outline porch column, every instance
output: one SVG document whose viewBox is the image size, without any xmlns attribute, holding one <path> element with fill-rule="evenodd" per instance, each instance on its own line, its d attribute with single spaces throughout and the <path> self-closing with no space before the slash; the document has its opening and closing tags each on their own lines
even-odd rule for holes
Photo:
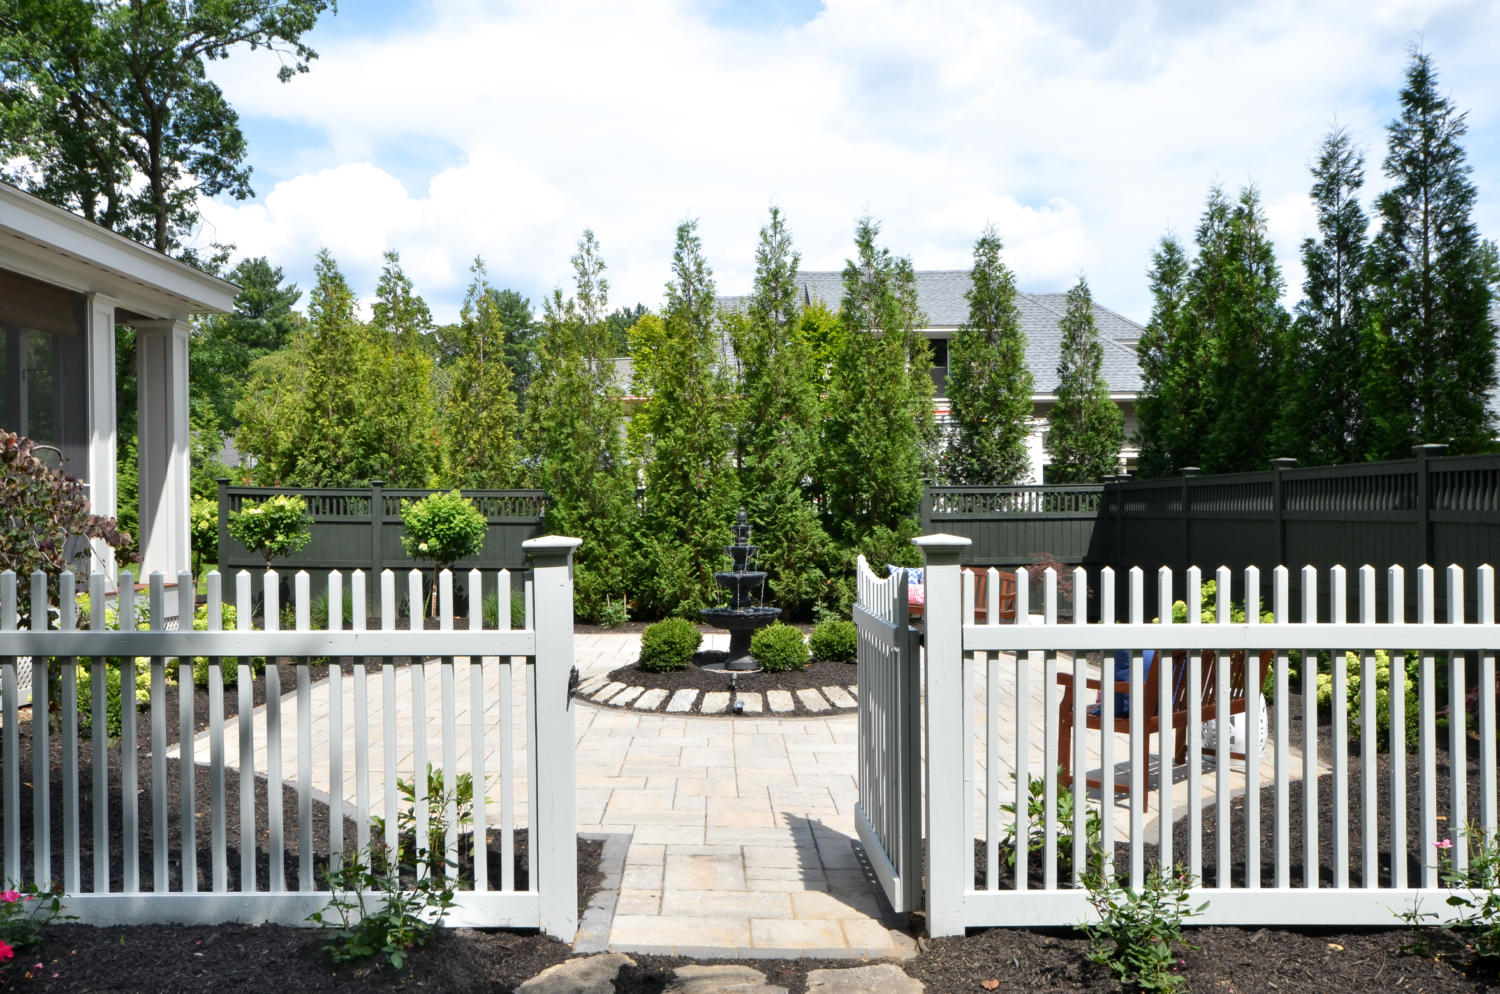
<svg viewBox="0 0 1500 994">
<path fill-rule="evenodd" d="M 138 439 L 141 561 L 140 575 L 144 577 L 159 569 L 168 578 L 191 568 L 190 539 L 190 473 L 188 405 L 188 324 L 180 320 L 132 321 L 137 330 Z"/>
<path fill-rule="evenodd" d="M 118 516 L 115 310 L 118 302 L 98 294 L 88 294 L 87 299 L 87 342 L 88 450 L 85 474 L 93 513 L 111 517 Z M 96 539 L 92 543 L 96 559 L 90 570 L 99 563 L 112 582 L 116 575 L 113 551 L 106 543 Z"/>
</svg>

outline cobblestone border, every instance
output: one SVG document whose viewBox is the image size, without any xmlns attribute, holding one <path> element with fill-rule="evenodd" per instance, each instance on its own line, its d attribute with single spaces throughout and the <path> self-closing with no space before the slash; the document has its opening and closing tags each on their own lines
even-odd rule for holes
<svg viewBox="0 0 1500 994">
<path fill-rule="evenodd" d="M 599 865 L 604 878 L 600 888 L 593 895 L 578 928 L 573 945 L 574 953 L 599 953 L 607 951 L 609 936 L 618 900 L 625 862 L 632 838 L 632 833 L 579 833 L 579 838 L 589 841 L 602 841 L 604 846 Z"/>
</svg>

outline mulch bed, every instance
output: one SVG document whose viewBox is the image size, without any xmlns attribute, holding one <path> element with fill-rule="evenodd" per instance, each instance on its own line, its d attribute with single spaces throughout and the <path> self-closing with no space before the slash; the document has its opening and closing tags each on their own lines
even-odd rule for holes
<svg viewBox="0 0 1500 994">
<path fill-rule="evenodd" d="M 824 717 L 838 713 L 853 713 L 853 708 L 839 708 L 831 702 L 828 710 L 817 712 L 808 709 L 795 694 L 798 689 L 857 686 L 857 666 L 840 662 L 812 662 L 802 671 L 763 672 L 737 672 L 703 669 L 703 663 L 721 663 L 728 657 L 724 651 L 706 650 L 695 654 L 692 664 L 682 670 L 660 673 L 643 670 L 635 663 L 610 672 L 608 679 L 633 687 L 668 690 L 668 695 L 655 710 L 663 711 L 672 693 L 682 689 L 696 689 L 700 691 L 691 713 L 698 715 L 704 693 L 729 690 L 732 675 L 737 691 L 742 693 L 781 690 L 793 693 L 795 712 L 770 712 L 768 704 L 762 714 L 745 714 L 746 718 L 787 717 Z M 603 688 L 602 683 L 576 696 L 598 706 L 613 706 L 590 700 L 589 695 Z M 618 709 L 635 711 L 632 700 Z M 716 716 L 736 717 L 732 708 Z"/>
</svg>

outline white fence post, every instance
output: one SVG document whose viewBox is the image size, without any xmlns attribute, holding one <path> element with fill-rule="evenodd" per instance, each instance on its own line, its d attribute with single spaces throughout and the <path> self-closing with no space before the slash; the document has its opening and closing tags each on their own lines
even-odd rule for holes
<svg viewBox="0 0 1500 994">
<path fill-rule="evenodd" d="M 971 539 L 938 533 L 912 539 L 924 553 L 926 594 L 925 629 L 928 797 L 926 868 L 927 894 L 926 908 L 928 931 L 933 937 L 964 934 L 964 893 L 973 883 L 963 880 L 964 851 L 974 843 L 963 836 L 965 806 L 973 804 L 973 798 L 964 796 L 962 763 L 964 755 L 962 708 L 974 706 L 962 698 L 963 638 L 961 620 L 961 551 L 971 544 Z M 1021 623 L 1021 585 L 1027 582 L 1025 570 L 1017 569 L 1017 623 Z M 1020 845 L 1025 848 L 1024 803 L 1017 811 Z M 1025 872 L 1024 863 L 1017 859 L 1017 877 Z M 1018 783 L 1024 788 L 1024 777 L 1018 774 Z"/>
<path fill-rule="evenodd" d="M 536 655 L 534 660 L 536 698 L 528 703 L 536 717 L 536 740 L 529 743 L 530 777 L 538 803 L 530 812 L 530 849 L 536 853 L 537 876 L 530 882 L 540 897 L 539 926 L 544 932 L 570 942 L 577 929 L 575 745 L 574 715 L 569 684 L 574 661 L 572 556 L 581 539 L 558 536 L 546 536 L 522 543 L 535 564 L 534 574 Z"/>
</svg>

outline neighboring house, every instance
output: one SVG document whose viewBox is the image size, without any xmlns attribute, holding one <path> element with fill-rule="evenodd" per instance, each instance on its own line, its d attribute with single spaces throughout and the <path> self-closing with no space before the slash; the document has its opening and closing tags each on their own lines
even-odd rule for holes
<svg viewBox="0 0 1500 994">
<path fill-rule="evenodd" d="M 158 569 L 174 584 L 178 571 L 190 569 L 189 510 L 188 333 L 194 315 L 232 310 L 238 288 L 9 186 L 0 187 L 0 426 L 60 449 L 65 469 L 85 481 L 95 514 L 117 515 L 116 325 L 133 325 L 137 333 L 140 578 Z M 114 576 L 114 559 L 107 548 L 97 544 L 95 566 Z M 168 614 L 175 614 L 176 598 L 169 598 Z"/>
<path fill-rule="evenodd" d="M 1031 455 L 1031 482 L 1040 483 L 1051 460 L 1045 444 L 1049 412 L 1056 401 L 1061 335 L 1059 324 L 1066 311 L 1066 295 L 1020 293 L 1017 302 L 1027 343 L 1027 357 L 1034 379 L 1032 432 L 1028 444 Z M 969 314 L 965 295 L 971 284 L 969 272 L 961 271 L 917 271 L 918 304 L 928 319 L 921 333 L 931 341 L 937 414 L 945 421 L 949 407 L 946 396 L 949 340 Z M 1144 329 L 1134 322 L 1095 303 L 1095 318 L 1104 349 L 1103 372 L 1114 400 L 1124 412 L 1126 444 L 1120 455 L 1127 470 L 1133 473 L 1138 453 L 1133 441 L 1137 425 L 1136 402 L 1143 383 L 1135 349 Z M 842 298 L 842 273 L 830 271 L 798 273 L 804 305 L 819 301 L 836 312 Z M 629 359 L 616 359 L 620 384 L 629 393 L 630 369 Z M 729 307 L 742 306 L 744 297 L 725 297 L 720 302 Z"/>
</svg>

